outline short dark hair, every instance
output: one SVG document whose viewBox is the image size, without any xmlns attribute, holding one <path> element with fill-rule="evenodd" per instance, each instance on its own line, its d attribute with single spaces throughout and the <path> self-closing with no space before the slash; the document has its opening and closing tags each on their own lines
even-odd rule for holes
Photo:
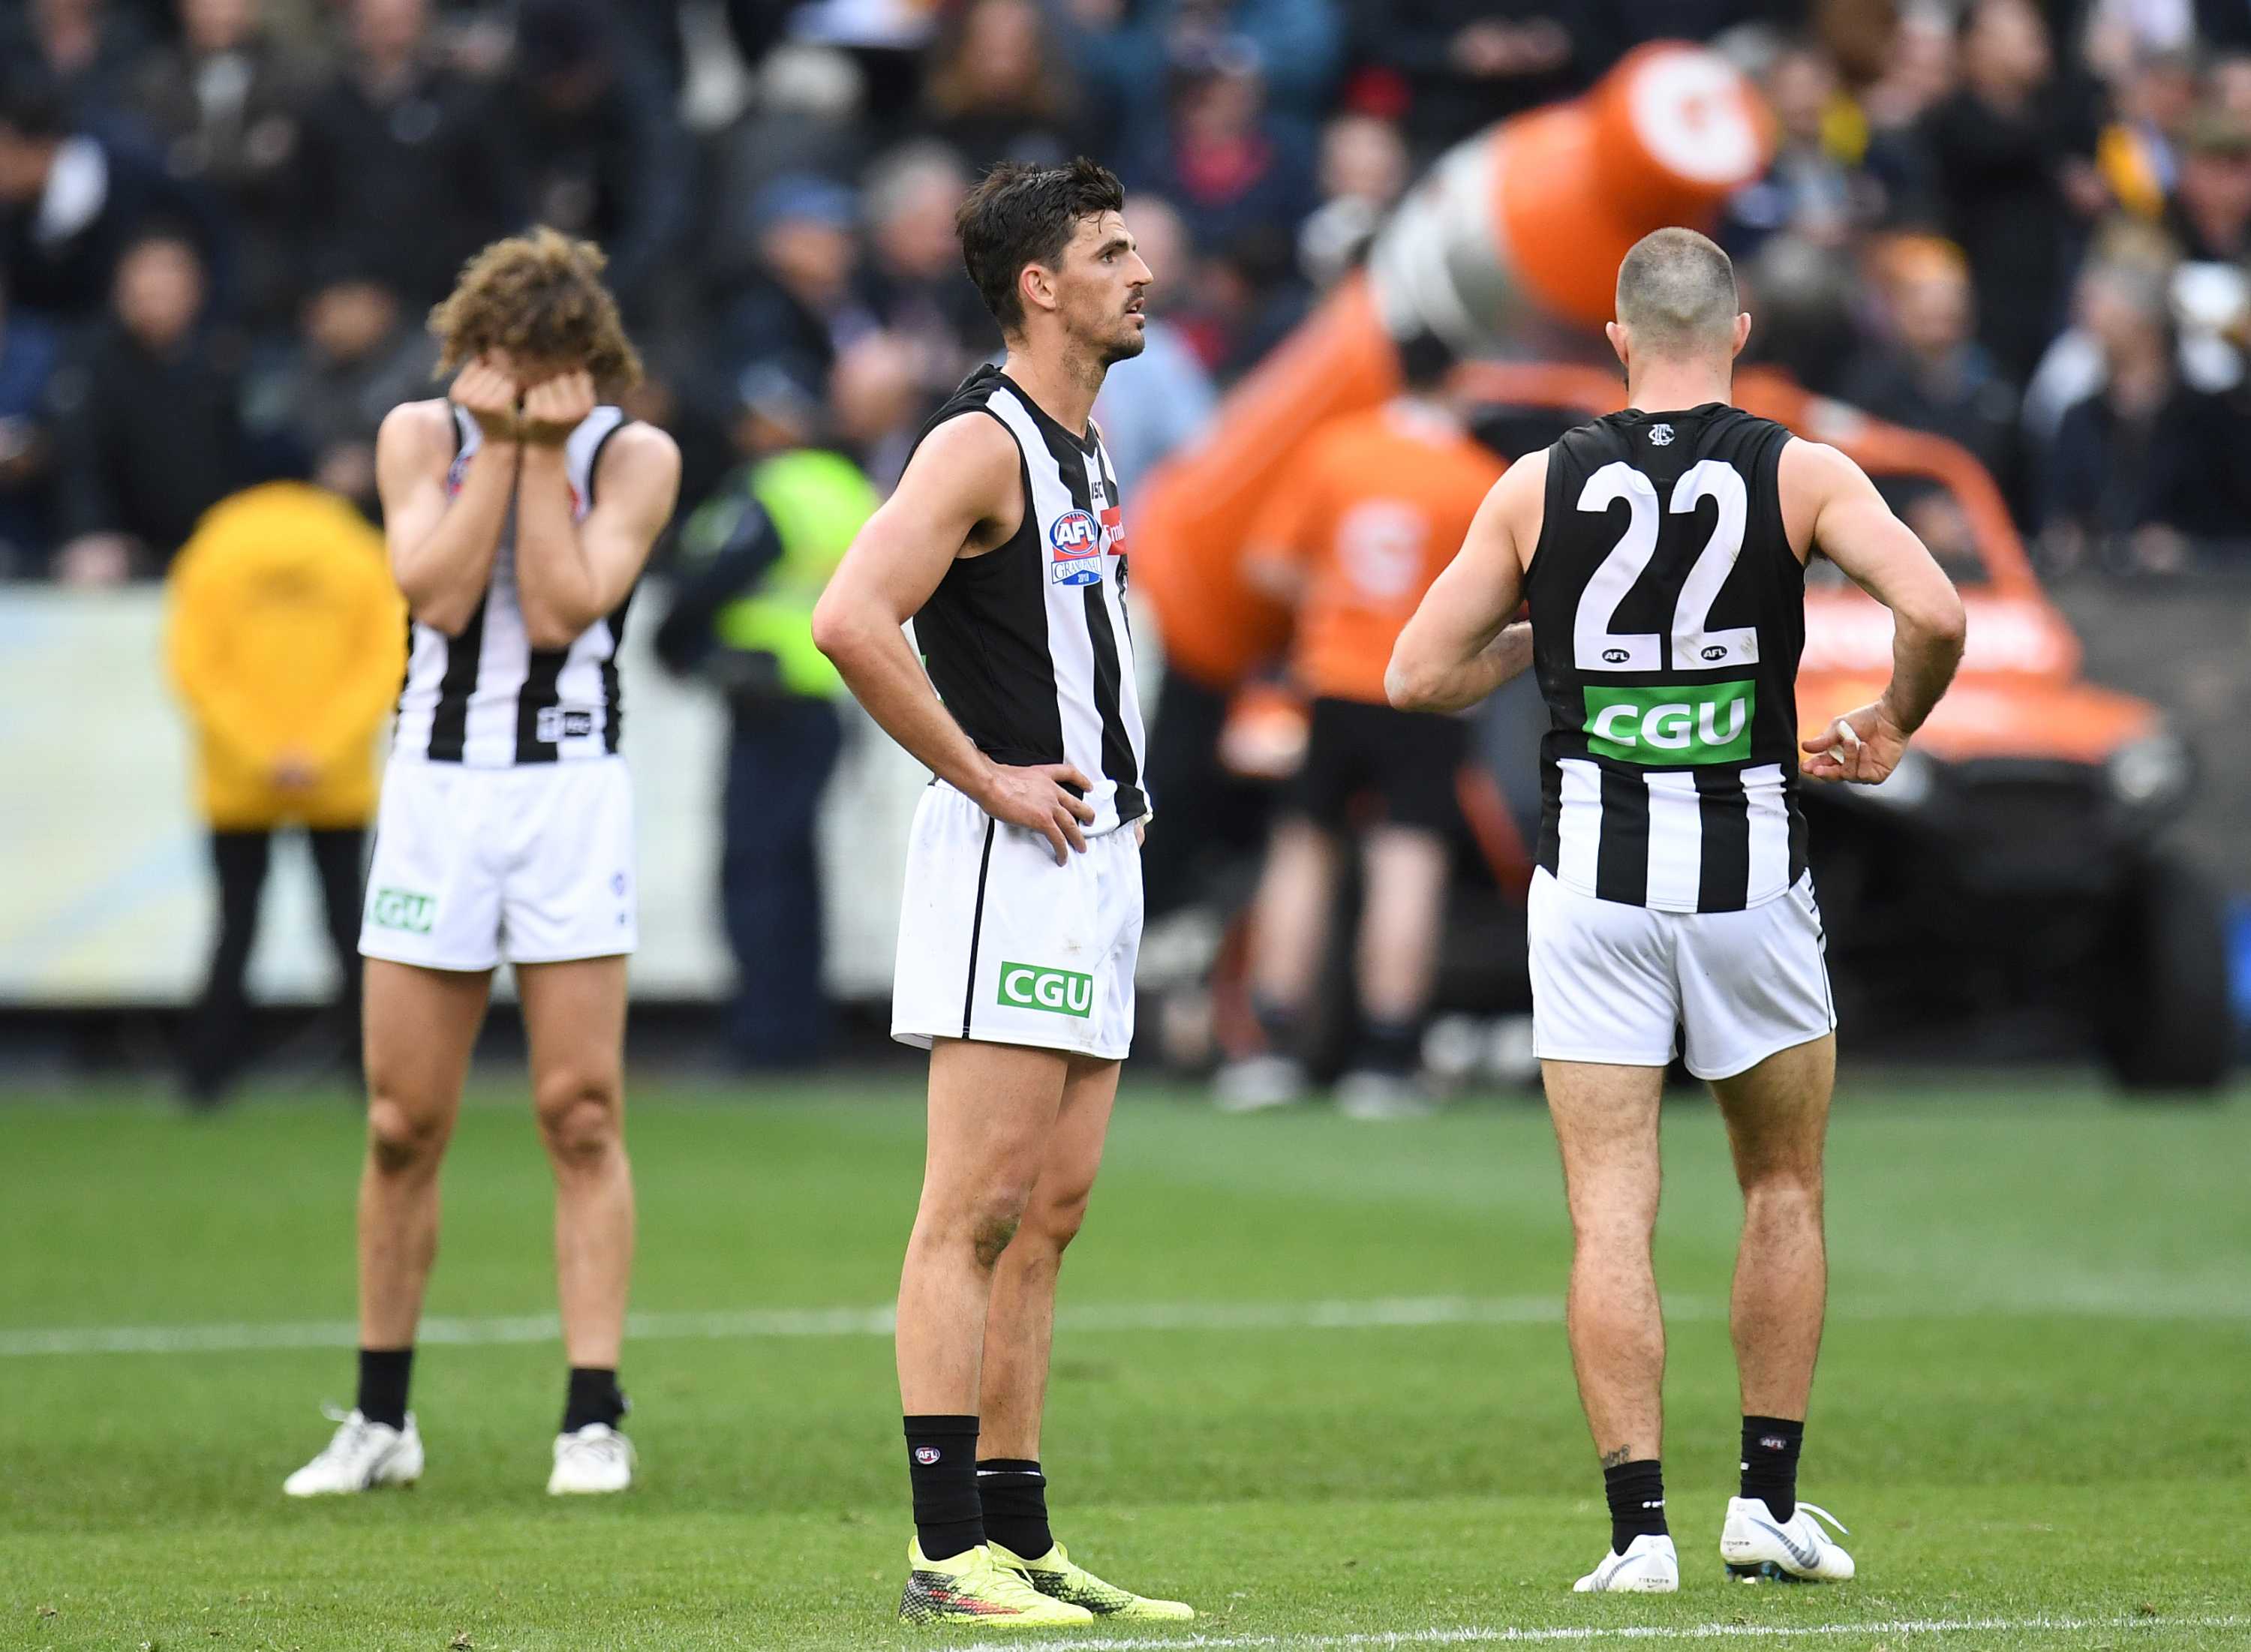
<svg viewBox="0 0 2251 1652">
<path fill-rule="evenodd" d="M 1044 167 L 1007 162 L 994 167 L 966 196 L 957 213 L 956 225 L 967 271 L 986 304 L 1006 333 L 1020 330 L 1025 319 L 1018 280 L 1026 265 L 1056 266 L 1081 220 L 1122 210 L 1125 193 L 1118 177 L 1094 161 L 1081 156 L 1064 166 Z"/>
<path fill-rule="evenodd" d="M 1724 251 L 1705 236 L 1683 227 L 1666 227 L 1645 236 L 1630 250 L 1619 268 L 1616 295 L 1616 317 L 1646 348 L 1671 356 L 1714 347 L 1727 338 L 1740 308 L 1732 263 Z"/>
</svg>

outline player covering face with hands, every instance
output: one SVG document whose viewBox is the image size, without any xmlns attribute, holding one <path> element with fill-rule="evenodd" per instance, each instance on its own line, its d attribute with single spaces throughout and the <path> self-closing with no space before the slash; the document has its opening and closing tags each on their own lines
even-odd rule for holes
<svg viewBox="0 0 2251 1652">
<path fill-rule="evenodd" d="M 600 387 L 628 388 L 640 368 L 600 278 L 599 251 L 545 230 L 487 247 L 431 318 L 454 376 L 448 397 L 395 408 L 377 436 L 377 473 L 391 567 L 413 619 L 362 925 L 369 1123 L 358 1206 L 360 1349 L 357 1399 L 326 1448 L 285 1483 L 291 1496 L 352 1493 L 419 1478 L 426 1452 L 407 1400 L 417 1326 L 437 1243 L 440 1168 L 497 964 L 512 964 L 530 1048 L 533 1105 L 557 1185 L 557 1272 L 569 1379 L 547 1486 L 555 1494 L 620 1491 L 635 1469 L 618 1376 L 634 1230 L 634 1190 L 621 1130 L 626 959 L 635 941 L 632 795 L 623 758 L 616 654 L 634 584 L 675 502 L 680 462 L 671 439 L 599 400 Z"/>
<path fill-rule="evenodd" d="M 1665 1338 L 1650 1252 L 1660 1187 L 1658 1115 L 1678 1026 L 1689 1071 L 1710 1083 L 1728 1129 L 1745 1210 L 1730 1312 L 1742 1400 L 1742 1484 L 1721 1521 L 1720 1553 L 1735 1576 L 1846 1579 L 1855 1564 L 1796 1495 L 1796 1475 L 1825 1313 L 1823 1147 L 1833 1075 L 1835 1026 L 1797 783 L 1880 783 L 1949 684 L 1964 640 L 1963 606 L 1940 568 L 1848 457 L 1730 405 L 1732 363 L 1749 332 L 1725 252 L 1693 232 L 1670 228 L 1644 238 L 1621 265 L 1610 340 L 1626 370 L 1628 407 L 1516 462 L 1490 492 L 1459 552 L 1399 637 L 1386 682 L 1395 706 L 1460 710 L 1533 665 L 1550 713 L 1541 749 L 1542 824 L 1527 920 L 1536 1045 L 1562 1158 L 1575 1243 L 1567 1317 L 1573 1362 L 1610 1505 L 1611 1545 L 1577 1590 L 1671 1592 L 1680 1579 L 1659 1465 Z M 1884 695 L 1798 744 L 1796 696 L 1806 559 L 1824 554 L 1892 613 L 1895 668 Z"/>
</svg>

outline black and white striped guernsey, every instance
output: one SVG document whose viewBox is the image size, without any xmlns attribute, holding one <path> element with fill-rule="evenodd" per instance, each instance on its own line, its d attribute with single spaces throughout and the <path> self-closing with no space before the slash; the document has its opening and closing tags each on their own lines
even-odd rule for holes
<svg viewBox="0 0 2251 1652">
<path fill-rule="evenodd" d="M 996 366 L 986 366 L 972 375 L 925 425 L 923 437 L 948 419 L 973 412 L 990 416 L 1008 431 L 1019 447 L 1025 504 L 1022 523 L 1008 541 L 988 553 L 955 560 L 915 619 L 915 635 L 933 684 L 949 710 L 981 751 L 1003 764 L 1070 762 L 1093 780 L 1094 833 L 1107 832 L 1151 812 L 1142 781 L 1146 749 L 1126 606 L 1126 555 L 1117 479 L 1096 431 L 1081 439 L 1048 415 Z"/>
<path fill-rule="evenodd" d="M 615 659 L 632 594 L 562 650 L 531 647 L 517 595 L 515 550 L 515 512 L 512 505 L 498 546 L 487 592 L 458 637 L 410 619 L 407 670 L 398 704 L 393 756 L 489 768 L 598 758 L 617 753 L 621 727 L 620 691 Z M 595 470 L 604 445 L 627 420 L 620 409 L 604 404 L 583 420 L 565 440 L 564 457 L 574 516 L 582 521 L 593 502 Z M 482 434 L 470 415 L 454 407 L 456 455 L 446 480 L 449 495 L 458 492 Z"/>
<path fill-rule="evenodd" d="M 1541 752 L 1543 805 L 1537 862 L 1567 887 L 1599 898 L 1673 912 L 1730 911 L 1756 906 L 1787 891 L 1806 868 L 1805 826 L 1797 799 L 1795 680 L 1804 641 L 1804 568 L 1787 543 L 1777 475 L 1788 430 L 1716 402 L 1674 413 L 1629 410 L 1577 428 L 1549 448 L 1542 533 L 1526 573 L 1536 672 L 1551 715 Z"/>
</svg>

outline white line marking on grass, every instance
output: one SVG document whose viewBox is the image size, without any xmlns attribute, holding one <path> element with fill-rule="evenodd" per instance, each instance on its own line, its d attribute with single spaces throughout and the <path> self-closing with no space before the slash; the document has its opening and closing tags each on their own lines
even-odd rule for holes
<svg viewBox="0 0 2251 1652">
<path fill-rule="evenodd" d="M 1854 1635 L 1937 1635 L 1972 1632 L 2084 1631 L 2167 1628 L 2206 1629 L 2251 1627 L 2251 1618 L 2238 1616 L 2083 1618 L 2045 1615 L 2018 1618 L 1912 1619 L 1811 1625 L 1711 1623 L 1681 1626 L 1619 1625 L 1526 1628 L 1479 1626 L 1323 1635 L 1258 1635 L 1070 1638 L 1068 1644 L 1080 1652 L 1158 1652 L 1182 1649 L 1373 1649 L 1512 1643 L 1820 1638 Z M 1004 1642 L 976 1642 L 957 1649 L 957 1652 L 1008 1652 L 1024 1644 L 1019 1640 Z"/>
<path fill-rule="evenodd" d="M 1085 1332 L 1350 1331 L 1561 1323 L 1564 1305 L 1560 1293 L 1495 1297 L 1444 1296 L 1264 1302 L 1166 1302 L 1063 1307 L 1057 1314 L 1059 1329 Z M 346 1320 L 0 1330 L 0 1358 L 106 1354 L 253 1351 L 356 1347 L 357 1327 Z M 894 1310 L 887 1306 L 636 1314 L 627 1327 L 636 1339 L 724 1340 L 891 1335 Z M 2101 1318 L 2230 1321 L 2251 1317 L 2251 1302 L 2209 1298 L 2195 1308 L 2121 1302 L 2107 1292 L 2064 1300 L 1961 1301 L 1931 1303 L 1884 1298 L 1840 1305 L 1831 1317 L 1837 1321 L 1987 1318 L 2047 1315 Z M 418 1336 L 422 1344 L 498 1345 L 551 1343 L 561 1335 L 555 1315 L 426 1319 Z M 1723 1318 L 1726 1305 L 1715 1299 L 1675 1294 L 1666 1298 L 1666 1314 L 1675 1323 Z"/>
</svg>

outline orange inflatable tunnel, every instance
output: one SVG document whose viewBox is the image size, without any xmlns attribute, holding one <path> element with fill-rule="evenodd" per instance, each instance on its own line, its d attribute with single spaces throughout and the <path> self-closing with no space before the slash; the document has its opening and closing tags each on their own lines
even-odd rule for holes
<svg viewBox="0 0 2251 1652">
<path fill-rule="evenodd" d="M 1767 119 L 1750 86 L 1726 60 L 1700 47 L 1662 42 L 1637 49 L 1583 98 L 1532 111 L 1468 140 L 1444 156 L 1406 199 L 1371 249 L 1366 269 L 1344 283 L 1227 397 L 1207 442 L 1157 471 L 1133 505 L 1132 536 L 1135 582 L 1153 605 L 1170 668 L 1223 691 L 1280 645 L 1287 620 L 1240 577 L 1243 537 L 1272 480 L 1303 437 L 1331 417 L 1378 404 L 1397 391 L 1400 346 L 1433 342 L 1462 357 L 1490 350 L 1530 313 L 1595 327 L 1608 319 L 1617 262 L 1640 236 L 1669 224 L 1707 224 L 1723 197 L 1762 171 L 1769 150 Z"/>
</svg>

